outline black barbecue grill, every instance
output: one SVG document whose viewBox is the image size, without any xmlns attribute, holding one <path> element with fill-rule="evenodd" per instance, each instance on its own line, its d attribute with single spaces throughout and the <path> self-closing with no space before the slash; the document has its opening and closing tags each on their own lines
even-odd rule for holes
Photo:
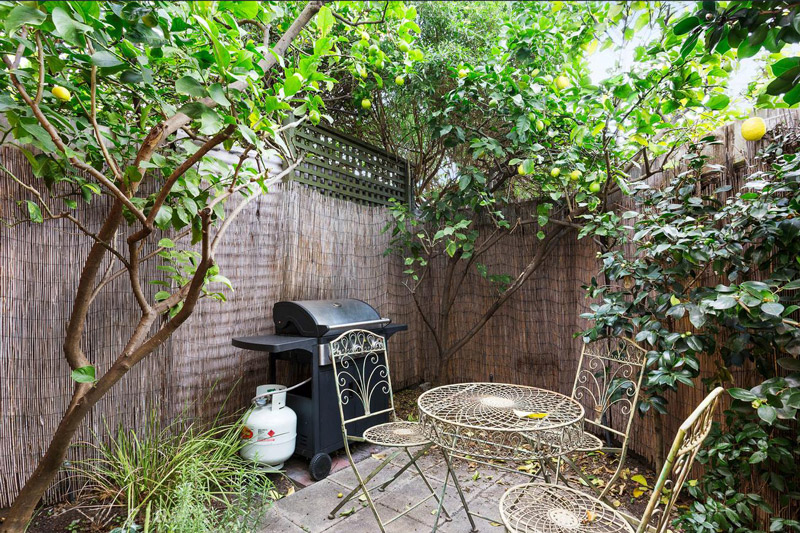
<svg viewBox="0 0 800 533">
<path fill-rule="evenodd" d="M 287 405 L 295 411 L 298 417 L 296 453 L 310 460 L 309 467 L 312 478 L 319 480 L 327 476 L 331 467 L 330 453 L 343 447 L 341 427 L 333 368 L 331 364 L 329 342 L 350 329 L 365 329 L 388 338 L 395 333 L 408 329 L 406 324 L 392 324 L 390 319 L 381 317 L 375 309 L 365 302 L 355 299 L 282 301 L 272 307 L 276 334 L 233 338 L 232 343 L 236 347 L 269 353 L 269 382 L 274 384 L 276 377 L 276 360 L 285 360 L 297 365 L 310 365 L 312 378 L 310 382 L 287 393 Z M 353 435 L 360 435 L 369 427 L 388 421 L 388 417 L 373 417 L 362 422 Z M 388 394 L 372 399 L 377 404 L 372 406 L 375 410 L 388 407 Z"/>
</svg>

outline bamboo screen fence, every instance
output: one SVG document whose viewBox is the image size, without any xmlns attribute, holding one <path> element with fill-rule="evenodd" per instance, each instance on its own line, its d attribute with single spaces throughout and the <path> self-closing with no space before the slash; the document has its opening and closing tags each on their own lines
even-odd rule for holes
<svg viewBox="0 0 800 533">
<path fill-rule="evenodd" d="M 384 207 L 358 204 L 290 182 L 253 202 L 237 221 L 216 256 L 222 272 L 232 280 L 235 289 L 226 303 L 202 301 L 192 317 L 163 348 L 124 378 L 89 417 L 77 440 L 89 440 L 121 424 L 128 428 L 141 428 L 153 408 L 166 421 L 183 410 L 204 420 L 213 417 L 224 403 L 228 411 L 245 407 L 256 385 L 266 377 L 265 355 L 232 348 L 230 337 L 272 332 L 271 304 L 282 299 L 307 299 L 345 296 L 363 299 L 397 322 L 409 323 L 409 330 L 391 339 L 393 381 L 397 388 L 413 385 L 431 376 L 437 362 L 432 342 L 403 284 L 401 259 L 383 255 L 389 236 L 381 231 L 391 216 Z M 0 406 L 0 506 L 8 505 L 49 441 L 69 397 L 72 384 L 60 348 L 78 272 L 89 243 L 67 227 L 18 226 L 12 229 L 0 227 Z M 455 356 L 452 381 L 494 380 L 538 386 L 569 394 L 582 341 L 573 336 L 587 326 L 579 316 L 590 304 L 581 288 L 597 271 L 595 244 L 569 236 L 562 238 L 543 268 L 520 289 L 465 348 Z M 128 334 L 135 305 L 124 285 L 112 285 L 91 316 L 85 349 L 102 371 Z M 670 398 L 670 412 L 657 430 L 652 416 L 634 420 L 632 450 L 652 462 L 657 458 L 658 432 L 669 442 L 683 419 L 705 394 L 699 385 Z M 537 245 L 536 229 L 527 228 L 503 240 L 484 261 L 492 272 L 514 272 L 523 267 Z M 734 124 L 720 131 L 723 145 L 717 148 L 714 161 L 726 166 L 728 181 L 736 188 L 752 163 L 755 144 L 739 145 Z M 493 298 L 493 293 L 477 275 L 470 275 L 462 288 L 452 319 L 456 329 L 469 327 Z M 434 270 L 421 300 L 433 310 L 441 289 L 442 272 Z M 11 149 L 3 149 L 0 158 L 12 169 L 31 179 L 24 158 Z M 0 213 L 7 214 L 18 198 L 0 179 Z M 797 128 L 797 113 L 777 112 L 769 115 L 768 124 L 785 121 Z M 62 497 L 73 488 L 62 478 L 47 495 L 49 502 Z M 758 378 L 748 367 L 733 372 L 740 387 Z M 76 446 L 69 459 L 85 458 L 86 450 Z M 294 379 L 279 367 L 279 377 L 290 385 Z M 707 370 L 713 369 L 713 357 L 703 359 Z M 620 207 L 627 210 L 633 205 L 625 199 Z"/>
</svg>

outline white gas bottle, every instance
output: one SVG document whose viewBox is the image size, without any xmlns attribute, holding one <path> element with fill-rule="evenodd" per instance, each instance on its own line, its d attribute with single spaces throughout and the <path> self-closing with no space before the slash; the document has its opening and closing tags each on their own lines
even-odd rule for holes
<svg viewBox="0 0 800 533">
<path fill-rule="evenodd" d="M 296 440 L 297 417 L 294 411 L 286 405 L 286 386 L 269 384 L 258 386 L 256 397 L 270 393 L 271 395 L 256 400 L 254 406 L 246 418 L 241 433 L 241 437 L 243 445 L 240 454 L 243 458 L 267 465 L 277 469 L 282 468 L 284 462 L 294 453 Z"/>
</svg>

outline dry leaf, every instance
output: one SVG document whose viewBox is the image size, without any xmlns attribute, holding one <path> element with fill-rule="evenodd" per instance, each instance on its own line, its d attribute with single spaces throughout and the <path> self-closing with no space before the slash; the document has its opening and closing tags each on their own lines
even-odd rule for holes
<svg viewBox="0 0 800 533">
<path fill-rule="evenodd" d="M 387 456 L 386 453 L 373 453 L 375 454 L 371 454 L 371 457 L 379 461 L 383 461 L 386 457 Z"/>
<path fill-rule="evenodd" d="M 352 507 L 352 508 L 346 511 L 344 511 L 340 512 L 340 516 L 344 517 L 352 515 L 355 511 L 356 510 L 355 507 Z"/>
<path fill-rule="evenodd" d="M 514 410 L 515 415 L 519 417 L 519 418 L 540 419 L 546 418 L 548 415 L 548 413 L 538 412 L 527 412 L 518 410 Z"/>
<path fill-rule="evenodd" d="M 646 479 L 643 475 L 639 474 L 633 476 L 629 479 L 638 483 L 642 486 L 646 488 L 649 487 L 648 483 Z"/>
<path fill-rule="evenodd" d="M 593 522 L 597 519 L 597 513 L 591 510 L 586 510 L 584 519 L 582 520 L 582 524 L 592 523 Z"/>
</svg>

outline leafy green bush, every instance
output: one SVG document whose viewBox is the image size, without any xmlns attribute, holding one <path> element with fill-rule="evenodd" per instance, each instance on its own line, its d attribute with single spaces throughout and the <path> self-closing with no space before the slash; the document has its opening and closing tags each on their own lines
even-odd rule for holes
<svg viewBox="0 0 800 533">
<path fill-rule="evenodd" d="M 797 415 L 800 404 L 800 326 L 796 316 L 800 306 L 800 158 L 794 154 L 799 138 L 797 130 L 776 134 L 774 142 L 759 155 L 765 170 L 751 173 L 739 192 L 726 185 L 709 192 L 708 172 L 723 170 L 710 165 L 702 150 L 716 141 L 709 137 L 690 147 L 683 160 L 686 168 L 660 190 L 643 185 L 638 193 L 639 210 L 622 214 L 620 220 L 635 220 L 633 226 L 608 225 L 606 220 L 589 217 L 589 229 L 602 227 L 616 244 L 626 243 L 630 234 L 637 247 L 631 254 L 618 247 L 601 255 L 603 285 L 593 278 L 588 294 L 603 300 L 583 316 L 594 323 L 584 334 L 587 341 L 610 335 L 635 334 L 637 340 L 651 347 L 641 411 L 667 412 L 665 392 L 683 385 L 692 386 L 700 371 L 702 354 L 720 354 L 716 370 L 707 383 L 733 383 L 731 368 L 750 363 L 764 381 L 751 389 L 730 388 L 733 403 L 724 423 L 709 436 L 708 448 L 699 458 L 709 465 L 703 478 L 691 491 L 698 500 L 683 520 L 691 531 L 756 531 L 768 526 L 771 531 L 798 530 L 799 523 L 785 518 L 800 498 L 800 439 L 797 434 Z M 745 492 L 775 490 L 781 508 L 772 509 L 760 495 Z M 758 517 L 758 509 L 771 516 L 767 525 Z"/>
<path fill-rule="evenodd" d="M 160 424 L 156 415 L 152 414 L 149 422 L 142 432 L 121 428 L 105 442 L 101 437 L 86 445 L 91 448 L 95 457 L 72 465 L 75 472 L 89 479 L 86 489 L 93 496 L 125 506 L 127 512 L 126 529 L 139 522 L 160 532 L 178 533 L 222 531 L 249 531 L 248 524 L 258 523 L 249 515 L 265 511 L 265 502 L 259 501 L 259 496 L 268 494 L 273 485 L 267 476 L 239 458 L 240 445 L 238 420 L 231 423 L 216 421 L 211 429 L 203 429 L 192 423 L 186 423 L 183 417 L 164 427 Z"/>
</svg>

